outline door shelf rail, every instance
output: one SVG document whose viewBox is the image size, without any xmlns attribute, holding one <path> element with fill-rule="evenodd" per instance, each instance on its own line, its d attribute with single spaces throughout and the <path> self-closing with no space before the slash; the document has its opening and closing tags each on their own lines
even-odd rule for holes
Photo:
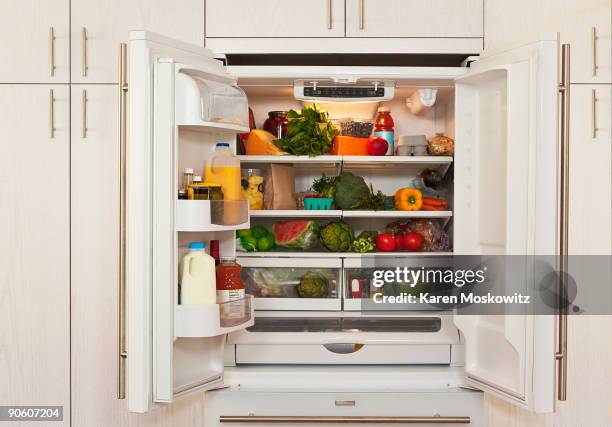
<svg viewBox="0 0 612 427">
<path fill-rule="evenodd" d="M 254 325 L 254 309 L 253 296 L 247 295 L 243 299 L 231 301 L 225 303 L 201 305 L 175 305 L 175 314 L 174 333 L 176 338 L 195 337 L 212 337 L 221 335 L 244 329 Z"/>
</svg>

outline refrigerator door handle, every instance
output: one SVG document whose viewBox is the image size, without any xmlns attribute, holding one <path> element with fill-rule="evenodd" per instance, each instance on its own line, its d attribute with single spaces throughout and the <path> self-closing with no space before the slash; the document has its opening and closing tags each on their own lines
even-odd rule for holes
<svg viewBox="0 0 612 427">
<path fill-rule="evenodd" d="M 565 274 L 568 270 L 568 256 L 569 252 L 568 245 L 569 223 L 569 143 L 570 121 L 570 44 L 562 44 L 562 53 L 561 81 L 559 87 L 559 92 L 561 96 L 561 140 L 559 157 L 560 163 L 559 190 L 559 255 L 560 287 L 557 326 L 557 350 L 555 356 L 557 360 L 557 399 L 565 402 L 567 395 L 567 344 L 568 324 L 566 303 Z"/>
<path fill-rule="evenodd" d="M 127 348 L 126 343 L 126 167 L 127 105 L 127 93 L 128 89 L 127 78 L 127 44 L 120 44 L 119 63 L 119 120 L 120 158 L 120 207 L 119 264 L 118 337 L 118 382 L 117 395 L 118 399 L 125 399 L 126 369 Z"/>
</svg>

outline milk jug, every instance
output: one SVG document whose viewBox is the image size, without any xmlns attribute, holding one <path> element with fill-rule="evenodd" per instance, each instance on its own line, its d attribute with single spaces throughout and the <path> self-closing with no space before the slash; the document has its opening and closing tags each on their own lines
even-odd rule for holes
<svg viewBox="0 0 612 427">
<path fill-rule="evenodd" d="M 205 244 L 202 242 L 193 242 L 188 245 L 189 252 L 182 259 L 179 266 L 180 304 L 216 304 L 216 292 L 215 259 L 205 252 Z"/>
</svg>

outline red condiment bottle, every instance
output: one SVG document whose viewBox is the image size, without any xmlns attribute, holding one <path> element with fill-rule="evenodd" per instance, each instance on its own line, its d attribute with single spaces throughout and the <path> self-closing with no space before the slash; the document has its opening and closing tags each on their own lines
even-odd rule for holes
<svg viewBox="0 0 612 427">
<path fill-rule="evenodd" d="M 216 268 L 216 277 L 217 303 L 220 304 L 235 300 L 242 299 L 245 297 L 245 287 L 241 277 L 241 267 L 233 257 L 221 257 L 220 263 Z"/>
</svg>

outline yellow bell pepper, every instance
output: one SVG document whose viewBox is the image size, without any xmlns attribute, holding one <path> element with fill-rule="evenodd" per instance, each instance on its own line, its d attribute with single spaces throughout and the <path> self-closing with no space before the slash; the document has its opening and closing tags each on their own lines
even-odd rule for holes
<svg viewBox="0 0 612 427">
<path fill-rule="evenodd" d="M 409 211 L 413 211 L 420 210 L 422 206 L 422 194 L 420 190 L 413 188 L 402 188 L 397 190 L 394 196 L 395 201 L 395 205 L 398 210 Z"/>
</svg>

